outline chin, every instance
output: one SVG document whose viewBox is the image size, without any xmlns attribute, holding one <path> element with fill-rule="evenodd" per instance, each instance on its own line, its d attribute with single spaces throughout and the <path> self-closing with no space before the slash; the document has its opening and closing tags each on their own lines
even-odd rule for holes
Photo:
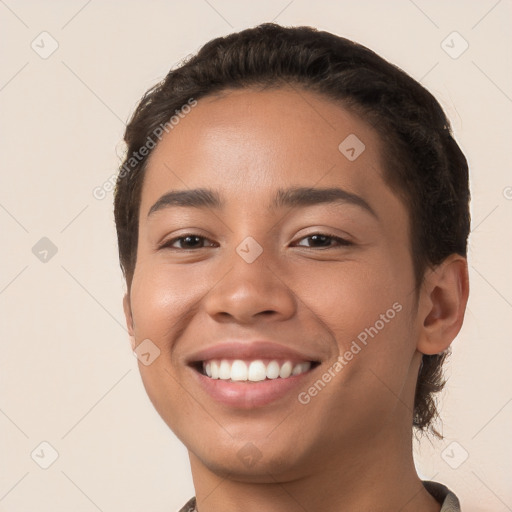
<svg viewBox="0 0 512 512">
<path fill-rule="evenodd" d="M 211 444 L 214 448 L 206 453 L 204 443 L 199 451 L 190 446 L 189 451 L 194 453 L 194 458 L 216 475 L 223 476 L 229 475 L 230 479 L 242 482 L 269 483 L 292 479 L 300 476 L 301 468 L 308 468 L 306 454 L 298 451 L 297 443 L 290 443 L 290 439 L 295 440 L 297 436 L 288 435 L 288 445 L 283 439 L 267 440 L 248 440 L 246 435 L 243 441 L 236 441 L 232 439 L 224 445 L 212 439 Z"/>
</svg>

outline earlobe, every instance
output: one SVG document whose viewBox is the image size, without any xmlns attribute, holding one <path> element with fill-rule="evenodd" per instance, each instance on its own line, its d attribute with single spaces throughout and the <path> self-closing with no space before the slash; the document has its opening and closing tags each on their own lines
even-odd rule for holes
<svg viewBox="0 0 512 512">
<path fill-rule="evenodd" d="M 457 254 L 453 254 L 444 260 L 440 265 L 429 271 L 425 278 L 423 288 L 421 292 L 421 305 L 419 309 L 420 334 L 417 347 L 419 352 L 430 355 L 444 352 L 450 345 L 460 330 L 462 326 L 469 293 L 469 286 L 467 262 L 465 258 Z"/>
</svg>

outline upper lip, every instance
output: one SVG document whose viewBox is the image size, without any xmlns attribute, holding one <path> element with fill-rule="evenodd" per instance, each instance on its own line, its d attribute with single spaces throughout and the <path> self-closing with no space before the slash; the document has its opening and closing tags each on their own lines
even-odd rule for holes
<svg viewBox="0 0 512 512">
<path fill-rule="evenodd" d="M 279 359 L 295 361 L 305 361 L 320 362 L 319 357 L 307 352 L 298 350 L 281 344 L 265 340 L 257 340 L 248 342 L 232 341 L 225 342 L 197 351 L 186 358 L 187 364 L 191 364 L 214 359 L 244 359 L 248 360 L 259 359 Z"/>
</svg>

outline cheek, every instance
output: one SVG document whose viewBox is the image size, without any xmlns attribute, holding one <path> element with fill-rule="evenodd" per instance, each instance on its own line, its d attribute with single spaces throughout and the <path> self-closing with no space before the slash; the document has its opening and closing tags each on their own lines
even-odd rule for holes
<svg viewBox="0 0 512 512">
<path fill-rule="evenodd" d="M 368 335 L 366 328 L 373 333 L 375 324 L 379 333 L 388 327 L 399 314 L 397 310 L 402 308 L 406 294 L 407 286 L 403 276 L 396 272 L 392 266 L 380 265 L 373 261 L 359 262 L 342 262 L 328 272 L 318 266 L 312 265 L 308 271 L 297 272 L 295 277 L 290 276 L 290 281 L 296 283 L 295 288 L 300 299 L 333 334 L 338 341 L 340 352 L 344 350 L 351 341 L 359 336 L 362 341 Z"/>
<path fill-rule="evenodd" d="M 136 345 L 148 339 L 157 347 L 158 356 L 148 366 L 139 361 L 138 365 L 142 381 L 147 394 L 156 410 L 173 431 L 180 430 L 180 421 L 176 411 L 185 411 L 191 406 L 190 401 L 181 384 L 184 368 L 180 367 L 179 356 L 174 349 L 176 340 L 179 336 L 193 311 L 201 290 L 194 287 L 197 279 L 190 277 L 190 272 L 177 271 L 165 266 L 138 260 L 132 283 L 130 299 L 132 308 Z"/>
<path fill-rule="evenodd" d="M 155 339 L 157 343 L 163 343 L 172 340 L 172 332 L 178 330 L 183 322 L 193 313 L 195 307 L 204 291 L 204 277 L 203 273 L 189 267 L 185 270 L 175 266 L 171 267 L 166 265 L 143 263 L 137 267 L 133 280 L 131 294 L 131 300 L 136 338 L 146 338 Z"/>
<path fill-rule="evenodd" d="M 384 263 L 380 265 L 374 261 L 366 263 L 342 264 L 337 272 L 326 273 L 316 270 L 307 274 L 307 279 L 296 277 L 297 289 L 301 299 L 331 334 L 336 355 L 331 362 L 330 373 L 336 375 L 324 396 L 326 402 L 337 401 L 340 395 L 350 394 L 344 400 L 355 400 L 354 405 L 361 399 L 367 402 L 375 402 L 374 407 L 386 407 L 389 400 L 399 395 L 408 372 L 410 360 L 415 348 L 413 336 L 409 326 L 412 296 L 410 292 L 411 283 L 404 273 L 399 271 L 399 265 Z M 337 356 L 339 364 L 333 368 Z"/>
</svg>

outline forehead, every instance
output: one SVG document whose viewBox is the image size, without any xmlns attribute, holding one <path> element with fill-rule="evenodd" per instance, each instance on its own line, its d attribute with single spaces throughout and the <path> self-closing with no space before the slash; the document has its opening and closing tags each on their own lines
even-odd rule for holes
<svg viewBox="0 0 512 512">
<path fill-rule="evenodd" d="M 278 89 L 256 90 L 252 89 L 230 90 L 198 100 L 197 105 L 179 116 L 179 121 L 161 140 L 150 156 L 143 185 L 140 215 L 145 216 L 155 201 L 165 192 L 200 187 L 219 190 L 227 202 L 263 207 L 269 204 L 275 190 L 292 186 L 313 187 L 341 186 L 348 191 L 382 203 L 397 200 L 382 180 L 381 141 L 375 130 L 362 119 L 348 111 L 340 104 L 315 93 L 298 88 L 286 86 Z"/>
</svg>

